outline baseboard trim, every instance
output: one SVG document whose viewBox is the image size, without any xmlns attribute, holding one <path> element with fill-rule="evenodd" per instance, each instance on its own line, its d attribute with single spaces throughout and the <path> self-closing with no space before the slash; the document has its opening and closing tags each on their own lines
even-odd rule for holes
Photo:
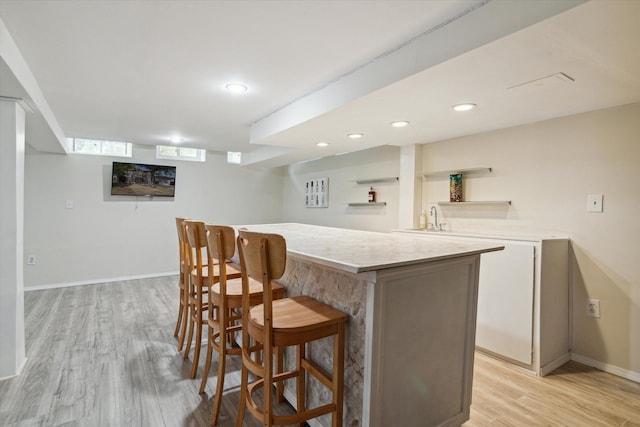
<svg viewBox="0 0 640 427">
<path fill-rule="evenodd" d="M 0 377 L 0 382 L 9 379 L 14 378 L 20 375 L 22 371 L 26 365 L 28 358 L 24 358 L 24 359 L 21 364 L 16 373 L 16 374 L 3 377 Z"/>
<path fill-rule="evenodd" d="M 177 271 L 173 272 L 158 273 L 139 275 L 110 278 L 95 279 L 83 281 L 62 283 L 40 285 L 24 287 L 24 292 L 43 290 L 79 286 L 90 285 L 122 281 L 143 279 L 150 278 L 170 276 L 180 274 Z"/>
<path fill-rule="evenodd" d="M 566 353 L 543 366 L 539 370 L 540 376 L 545 376 L 553 371 L 571 360 L 571 355 L 568 353 Z"/>
<path fill-rule="evenodd" d="M 585 365 L 593 367 L 598 369 L 630 380 L 636 382 L 640 383 L 640 373 L 618 367 L 613 365 L 598 361 L 576 353 L 571 352 L 571 360 L 581 363 Z"/>
</svg>

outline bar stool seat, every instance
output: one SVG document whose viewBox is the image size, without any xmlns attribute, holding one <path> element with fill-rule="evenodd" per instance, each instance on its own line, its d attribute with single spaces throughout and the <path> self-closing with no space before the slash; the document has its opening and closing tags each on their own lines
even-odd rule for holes
<svg viewBox="0 0 640 427">
<path fill-rule="evenodd" d="M 246 409 L 265 426 L 303 424 L 310 419 L 332 413 L 332 427 L 342 426 L 344 374 L 344 349 L 346 314 L 308 296 L 302 296 L 272 300 L 268 291 L 274 281 L 284 276 L 286 261 L 286 242 L 282 236 L 275 234 L 256 233 L 240 229 L 237 245 L 241 263 L 242 279 L 245 292 L 250 286 L 250 278 L 262 281 L 264 289 L 263 304 L 249 308 L 249 298 L 246 294 L 243 299 L 242 361 L 240 402 L 236 427 L 242 426 Z M 273 411 L 273 394 L 272 385 L 295 377 L 297 413 L 293 415 L 275 415 Z M 332 371 L 329 375 L 306 355 L 306 344 L 313 341 L 333 336 L 333 358 Z M 331 392 L 331 403 L 308 409 L 306 405 L 306 374 L 312 375 Z M 295 369 L 285 372 L 273 372 L 272 356 L 274 347 L 280 348 L 294 345 L 296 357 Z M 252 357 L 257 347 L 250 342 L 258 342 L 263 349 L 262 357 Z M 262 389 L 261 405 L 253 396 Z M 249 385 L 249 372 L 258 378 Z"/>
<path fill-rule="evenodd" d="M 242 283 L 241 279 L 233 279 L 231 280 L 227 280 L 227 305 L 231 308 L 242 308 Z M 251 306 L 263 303 L 262 302 L 263 284 L 260 282 L 251 278 L 249 286 L 250 304 Z M 216 283 L 211 287 L 212 301 L 214 305 L 219 305 L 220 301 L 222 297 L 220 289 L 220 283 Z M 281 285 L 275 282 L 272 285 L 272 291 L 277 294 L 283 296 L 285 288 Z"/>
<path fill-rule="evenodd" d="M 226 273 L 227 277 L 233 277 L 239 279 L 241 273 L 239 268 L 237 268 L 232 264 L 226 262 Z M 194 280 L 198 280 L 199 275 L 205 279 L 209 276 L 209 268 L 207 265 L 203 265 L 200 273 L 198 273 L 197 269 L 191 271 L 191 278 Z M 214 284 L 218 284 L 220 275 L 220 266 L 216 263 L 213 270 L 212 275 L 212 279 Z M 211 280 L 204 280 L 201 285 L 207 288 L 211 285 Z"/>
<path fill-rule="evenodd" d="M 273 345 L 279 347 L 301 344 L 337 334 L 339 323 L 345 320 L 344 314 L 308 296 L 299 296 L 273 301 L 272 312 Z M 248 327 L 250 336 L 261 336 L 264 332 L 264 305 L 259 305 L 251 309 Z"/>
</svg>

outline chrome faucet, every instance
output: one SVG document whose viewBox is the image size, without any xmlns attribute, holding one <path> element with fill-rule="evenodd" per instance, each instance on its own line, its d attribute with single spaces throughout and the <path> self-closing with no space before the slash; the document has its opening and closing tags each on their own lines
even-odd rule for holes
<svg viewBox="0 0 640 427">
<path fill-rule="evenodd" d="M 434 223 L 429 223 L 429 227 L 428 230 L 439 231 L 444 231 L 444 227 L 445 223 L 438 223 L 438 212 L 436 207 L 435 205 L 430 207 L 430 216 L 433 216 L 435 220 Z"/>
<path fill-rule="evenodd" d="M 430 216 L 435 216 L 435 223 L 430 223 L 432 229 L 439 229 L 439 227 L 437 215 L 437 209 L 435 206 L 431 206 L 430 211 Z"/>
</svg>

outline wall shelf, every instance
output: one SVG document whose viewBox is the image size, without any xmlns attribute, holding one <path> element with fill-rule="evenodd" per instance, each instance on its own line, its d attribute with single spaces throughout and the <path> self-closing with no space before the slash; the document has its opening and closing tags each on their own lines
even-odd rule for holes
<svg viewBox="0 0 640 427">
<path fill-rule="evenodd" d="M 448 178 L 450 174 L 456 174 L 461 173 L 464 175 L 475 174 L 488 173 L 492 171 L 492 167 L 475 167 L 477 168 L 456 169 L 441 171 L 429 172 L 422 175 L 426 178 L 431 178 L 444 177 Z"/>
<path fill-rule="evenodd" d="M 373 206 L 386 206 L 387 203 L 385 202 L 350 202 L 352 203 L 348 203 L 348 206 L 354 207 Z"/>
<path fill-rule="evenodd" d="M 466 205 L 512 205 L 510 200 L 505 201 L 467 201 L 459 202 L 441 201 L 437 202 L 438 205 L 443 206 Z"/>
<path fill-rule="evenodd" d="M 396 182 L 400 179 L 397 177 L 385 177 L 381 178 L 361 179 L 354 180 L 358 184 L 370 184 L 377 183 L 392 182 Z"/>
<path fill-rule="evenodd" d="M 426 178 L 443 179 L 448 179 L 451 174 L 461 174 L 466 178 L 475 175 L 487 174 L 493 171 L 491 167 L 476 167 L 474 168 L 470 168 L 446 170 L 440 171 L 428 172 L 422 175 Z M 508 206 L 512 204 L 510 200 L 503 200 L 483 201 L 479 200 L 477 201 L 465 201 L 461 202 L 441 201 L 435 202 L 439 205 L 448 207 L 452 206 L 489 205 L 504 205 Z"/>
</svg>

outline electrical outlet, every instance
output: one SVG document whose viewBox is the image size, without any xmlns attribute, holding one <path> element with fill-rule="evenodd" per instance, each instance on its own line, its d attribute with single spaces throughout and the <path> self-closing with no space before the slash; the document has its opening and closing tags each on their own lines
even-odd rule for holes
<svg viewBox="0 0 640 427">
<path fill-rule="evenodd" d="M 588 195 L 587 208 L 587 212 L 603 213 L 603 197 L 602 193 L 597 195 Z"/>
<path fill-rule="evenodd" d="M 600 300 L 594 299 L 587 299 L 586 304 L 586 312 L 587 316 L 591 317 L 600 318 Z"/>
<path fill-rule="evenodd" d="M 36 255 L 28 255 L 27 258 L 27 265 L 35 265 L 36 263 Z"/>
</svg>

